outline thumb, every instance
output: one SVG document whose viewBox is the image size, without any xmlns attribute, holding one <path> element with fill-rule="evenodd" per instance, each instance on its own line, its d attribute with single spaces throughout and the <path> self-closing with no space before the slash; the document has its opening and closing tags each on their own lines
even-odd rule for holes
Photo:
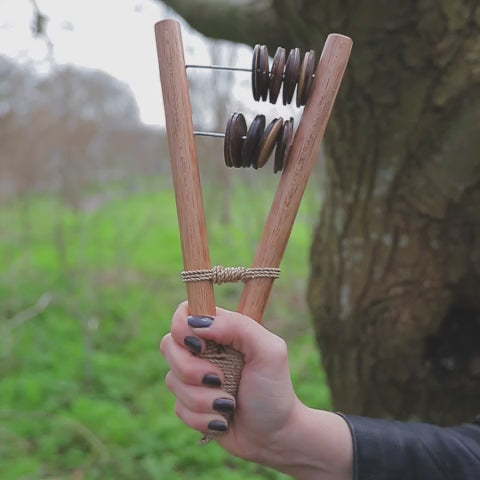
<svg viewBox="0 0 480 480">
<path fill-rule="evenodd" d="M 187 320 L 195 335 L 205 340 L 210 340 L 222 345 L 228 345 L 244 354 L 246 363 L 257 362 L 268 360 L 271 362 L 273 358 L 278 358 L 278 354 L 286 352 L 286 345 L 283 339 L 275 335 L 254 320 L 247 316 L 240 313 L 218 308 L 217 313 L 212 322 L 208 327 L 197 327 L 191 317 Z"/>
</svg>

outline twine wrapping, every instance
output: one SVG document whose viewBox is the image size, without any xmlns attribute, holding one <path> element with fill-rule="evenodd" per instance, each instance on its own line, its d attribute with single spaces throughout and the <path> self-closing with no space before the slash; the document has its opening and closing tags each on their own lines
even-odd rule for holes
<svg viewBox="0 0 480 480">
<path fill-rule="evenodd" d="M 239 387 L 242 371 L 244 364 L 244 355 L 237 350 L 229 346 L 220 345 L 212 341 L 206 341 L 206 349 L 204 353 L 199 356 L 205 358 L 221 368 L 224 373 L 224 381 L 221 388 L 226 392 L 230 394 L 236 399 Z M 200 442 L 200 446 L 208 443 L 221 433 L 209 432 L 204 434 Z M 228 423 L 231 420 L 232 414 L 223 414 Z"/>
<path fill-rule="evenodd" d="M 224 267 L 219 265 L 209 269 L 185 271 L 181 273 L 183 282 L 207 281 L 211 281 L 216 284 L 233 283 L 240 281 L 244 282 L 251 279 L 262 278 L 272 278 L 277 279 L 280 275 L 280 269 L 271 267 L 250 268 L 242 267 Z"/>
</svg>

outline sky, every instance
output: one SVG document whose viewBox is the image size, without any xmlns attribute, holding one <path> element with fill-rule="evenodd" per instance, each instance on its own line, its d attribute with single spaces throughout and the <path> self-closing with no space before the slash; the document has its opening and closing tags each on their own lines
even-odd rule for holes
<svg viewBox="0 0 480 480">
<path fill-rule="evenodd" d="M 48 16 L 47 33 L 53 44 L 53 55 L 57 64 L 72 64 L 102 70 L 127 83 L 135 94 L 140 111 L 142 121 L 148 124 L 164 125 L 164 119 L 153 25 L 160 20 L 174 17 L 174 13 L 159 2 L 151 0 L 38 0 L 37 4 L 41 12 Z M 31 29 L 33 14 L 33 8 L 30 0 L 0 0 L 0 53 L 24 62 L 33 63 L 41 71 L 47 68 L 47 44 L 44 38 L 33 36 Z M 182 31 L 185 49 L 196 62 L 209 63 L 207 42 L 201 35 L 184 25 Z M 238 47 L 250 58 L 250 49 L 246 47 Z"/>
<path fill-rule="evenodd" d="M 48 17 L 47 33 L 53 45 L 53 55 L 56 64 L 72 64 L 102 70 L 128 84 L 135 96 L 139 107 L 141 119 L 146 124 L 164 126 L 164 116 L 154 33 L 154 23 L 166 18 L 176 18 L 182 22 L 182 34 L 185 51 L 186 63 L 210 64 L 211 42 L 187 25 L 169 9 L 160 2 L 152 0 L 36 0 L 41 12 Z M 33 7 L 31 0 L 0 0 L 0 53 L 16 59 L 21 62 L 33 64 L 39 71 L 47 71 L 49 67 L 47 43 L 43 37 L 35 37 L 32 32 Z M 224 42 L 216 42 L 222 47 L 235 50 L 230 66 L 250 67 L 251 63 L 252 48 L 245 45 L 235 45 Z M 233 90 L 244 106 L 254 112 L 258 107 L 251 98 L 249 74 L 239 74 L 240 78 Z M 279 115 L 286 116 L 284 111 Z M 288 115 L 296 113 L 290 111 Z"/>
</svg>

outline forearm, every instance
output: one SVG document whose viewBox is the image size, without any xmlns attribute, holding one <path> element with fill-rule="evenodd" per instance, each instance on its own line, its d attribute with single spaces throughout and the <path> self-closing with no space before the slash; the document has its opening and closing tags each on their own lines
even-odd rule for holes
<svg viewBox="0 0 480 480">
<path fill-rule="evenodd" d="M 283 340 L 269 332 L 252 319 L 238 313 L 219 309 L 215 317 L 188 317 L 187 303 L 182 303 L 175 313 L 171 332 L 162 339 L 161 348 L 171 368 L 167 378 L 167 385 L 177 397 L 176 413 L 188 425 L 202 432 L 219 429 L 210 425 L 222 425 L 223 436 L 218 437 L 218 442 L 232 454 L 247 460 L 263 464 L 288 474 L 299 480 L 403 480 L 446 479 L 478 480 L 480 476 L 480 421 L 454 428 L 445 428 L 419 423 L 406 423 L 339 415 L 306 407 L 296 397 L 290 377 L 287 346 Z M 233 420 L 228 426 L 217 407 L 218 400 L 228 396 L 220 387 L 223 373 L 217 366 L 197 356 L 205 347 L 205 341 L 214 341 L 221 345 L 230 345 L 245 355 L 245 362 L 237 401 L 233 398 L 228 398 L 234 411 Z M 216 385 L 204 381 L 208 375 L 217 378 Z"/>
<path fill-rule="evenodd" d="M 351 433 L 347 422 L 340 416 L 330 412 L 312 409 L 305 406 L 299 402 L 284 430 L 279 433 L 276 439 L 270 446 L 262 462 L 270 467 L 283 472 L 299 480 L 353 480 L 353 445 Z"/>
</svg>

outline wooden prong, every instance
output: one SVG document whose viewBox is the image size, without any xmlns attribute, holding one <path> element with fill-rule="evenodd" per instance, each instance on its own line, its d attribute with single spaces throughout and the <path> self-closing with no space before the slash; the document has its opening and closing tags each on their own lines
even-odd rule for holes
<svg viewBox="0 0 480 480">
<path fill-rule="evenodd" d="M 157 49 L 165 112 L 166 126 L 171 162 L 184 264 L 184 270 L 199 270 L 211 268 L 205 218 L 192 117 L 192 110 L 186 73 L 183 47 L 179 22 L 172 20 L 164 20 L 155 25 Z M 211 281 L 187 282 L 187 293 L 190 313 L 200 315 L 215 315 L 216 312 L 213 285 Z"/>
<path fill-rule="evenodd" d="M 319 152 L 321 142 L 348 60 L 352 46 L 352 40 L 348 37 L 337 34 L 330 34 L 327 39 L 317 69 L 313 86 L 295 135 L 288 162 L 280 180 L 279 184 L 252 267 L 279 267 L 310 174 Z M 238 307 L 239 311 L 261 322 L 274 279 L 264 278 L 249 280 L 246 284 Z"/>
</svg>

